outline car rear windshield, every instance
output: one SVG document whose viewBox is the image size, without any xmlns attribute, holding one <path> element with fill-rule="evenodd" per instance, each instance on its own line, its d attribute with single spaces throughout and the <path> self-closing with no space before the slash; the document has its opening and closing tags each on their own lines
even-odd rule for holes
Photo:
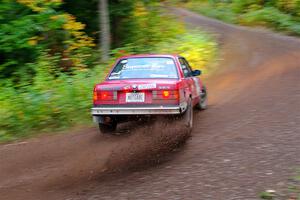
<svg viewBox="0 0 300 200">
<path fill-rule="evenodd" d="M 169 78 L 176 79 L 179 77 L 178 76 L 175 64 L 173 59 L 171 58 L 153 57 L 144 57 L 139 58 L 129 58 L 120 60 L 116 66 L 114 68 L 111 73 L 109 77 L 110 80 L 130 79 L 149 78 Z"/>
</svg>

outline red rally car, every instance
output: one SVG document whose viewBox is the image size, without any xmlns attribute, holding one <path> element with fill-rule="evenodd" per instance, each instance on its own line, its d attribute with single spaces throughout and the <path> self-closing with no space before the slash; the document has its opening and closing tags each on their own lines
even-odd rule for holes
<svg viewBox="0 0 300 200">
<path fill-rule="evenodd" d="M 188 130 L 191 131 L 193 124 L 193 108 L 195 107 L 201 110 L 206 109 L 207 105 L 207 91 L 201 80 L 198 76 L 201 74 L 201 70 L 193 70 L 185 58 L 178 55 L 132 55 L 119 58 L 114 65 L 104 81 L 95 85 L 93 97 L 93 107 L 91 110 L 94 122 L 98 123 L 101 133 L 113 133 L 116 129 L 118 123 L 143 117 L 155 115 L 173 115 L 182 118 Z"/>
</svg>

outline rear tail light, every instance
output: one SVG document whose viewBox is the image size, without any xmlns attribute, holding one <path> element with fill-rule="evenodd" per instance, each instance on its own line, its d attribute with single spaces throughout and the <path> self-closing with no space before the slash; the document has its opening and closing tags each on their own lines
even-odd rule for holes
<svg viewBox="0 0 300 200">
<path fill-rule="evenodd" d="M 162 94 L 163 98 L 169 98 L 170 96 L 170 92 L 168 91 L 163 91 Z"/>
<path fill-rule="evenodd" d="M 100 100 L 112 100 L 113 98 L 113 96 L 109 94 L 111 93 L 107 91 L 101 91 L 99 92 L 100 96 Z"/>
<path fill-rule="evenodd" d="M 177 90 L 163 90 L 161 91 L 153 91 L 152 93 L 153 99 L 168 99 L 172 100 L 176 99 L 175 100 L 179 99 L 179 94 Z"/>
<path fill-rule="evenodd" d="M 117 100 L 117 91 L 100 91 L 95 90 L 94 93 L 93 97 L 94 101 L 108 101 Z"/>
</svg>

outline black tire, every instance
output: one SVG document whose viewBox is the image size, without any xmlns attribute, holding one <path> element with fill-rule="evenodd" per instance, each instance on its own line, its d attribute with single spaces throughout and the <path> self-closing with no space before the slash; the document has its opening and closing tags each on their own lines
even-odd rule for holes
<svg viewBox="0 0 300 200">
<path fill-rule="evenodd" d="M 201 98 L 199 102 L 196 107 L 198 110 L 203 110 L 207 109 L 208 102 L 207 97 L 207 91 L 205 86 L 203 86 L 201 93 Z"/>
<path fill-rule="evenodd" d="M 113 134 L 115 131 L 117 127 L 117 122 L 112 122 L 108 124 L 105 124 L 99 123 L 99 129 L 101 133 L 106 134 Z"/>
<path fill-rule="evenodd" d="M 188 133 L 191 133 L 193 126 L 193 107 L 191 97 L 188 101 L 188 103 L 186 111 L 183 113 L 182 118 L 184 126 L 187 128 Z"/>
</svg>

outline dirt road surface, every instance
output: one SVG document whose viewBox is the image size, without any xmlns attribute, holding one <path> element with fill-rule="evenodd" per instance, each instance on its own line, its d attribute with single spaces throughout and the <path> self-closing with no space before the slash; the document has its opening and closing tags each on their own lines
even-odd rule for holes
<svg viewBox="0 0 300 200">
<path fill-rule="evenodd" d="M 193 134 L 182 147 L 177 148 L 187 135 L 173 122 L 165 123 L 159 120 L 150 124 L 133 123 L 123 125 L 118 131 L 123 132 L 130 130 L 131 134 L 123 134 L 119 137 L 101 136 L 96 128 L 87 128 L 64 135 L 46 136 L 28 140 L 20 143 L 0 145 L 0 200 L 46 199 L 90 200 L 101 199 L 201 199 L 210 200 L 257 199 L 260 192 L 266 189 L 274 189 L 278 191 L 286 187 L 296 168 L 300 166 L 300 40 L 291 37 L 283 36 L 266 31 L 260 31 L 229 25 L 197 15 L 183 9 L 171 9 L 175 14 L 188 25 L 194 28 L 201 27 L 213 33 L 218 39 L 221 49 L 219 72 L 208 80 L 207 84 L 209 91 L 210 102 L 209 109 L 203 112 L 195 112 Z"/>
</svg>

